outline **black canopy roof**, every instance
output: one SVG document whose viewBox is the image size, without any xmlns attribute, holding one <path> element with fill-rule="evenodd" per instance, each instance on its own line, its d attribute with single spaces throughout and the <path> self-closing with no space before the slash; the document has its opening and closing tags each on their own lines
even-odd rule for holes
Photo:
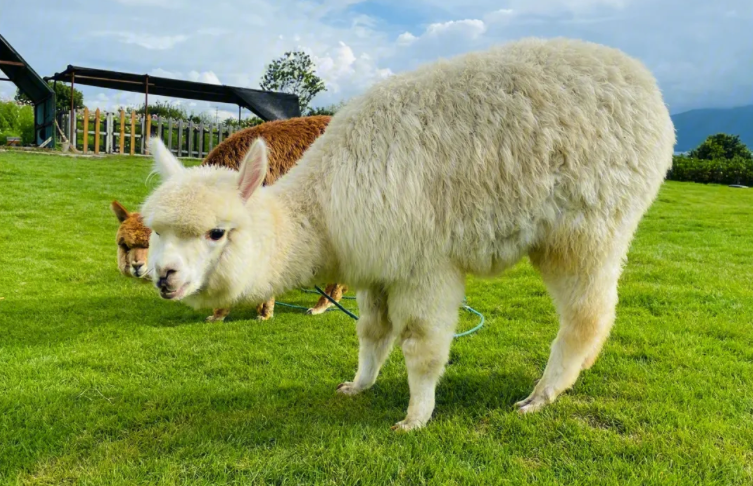
<svg viewBox="0 0 753 486">
<path fill-rule="evenodd" d="M 79 84 L 140 93 L 146 93 L 148 84 L 148 94 L 205 101 L 235 104 L 248 109 L 265 121 L 301 116 L 298 96 L 293 94 L 266 91 L 237 87 L 196 82 L 146 75 L 121 72 L 68 65 L 65 71 L 46 78 L 54 80 L 71 82 L 72 77 L 75 84 Z"/>
<path fill-rule="evenodd" d="M 38 74 L 33 70 L 13 47 L 0 34 L 0 69 L 7 77 L 11 81 L 36 105 L 41 103 L 52 97 L 54 93 Z"/>
</svg>

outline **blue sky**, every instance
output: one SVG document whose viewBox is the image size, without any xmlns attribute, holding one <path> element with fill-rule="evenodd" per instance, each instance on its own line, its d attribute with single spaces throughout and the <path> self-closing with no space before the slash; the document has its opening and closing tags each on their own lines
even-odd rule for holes
<svg viewBox="0 0 753 486">
<path fill-rule="evenodd" d="M 568 36 L 599 42 L 619 48 L 641 59 L 656 75 L 672 113 L 703 107 L 727 107 L 753 104 L 753 2 L 746 0 L 703 1 L 695 0 L 325 0 L 66 0 L 38 0 L 31 2 L 0 0 L 0 31 L 41 75 L 49 75 L 71 64 L 257 88 L 265 65 L 288 49 L 303 49 L 317 62 L 317 71 L 329 88 L 315 99 L 313 105 L 323 105 L 349 98 L 384 77 L 436 59 L 527 36 Z M 88 106 L 109 109 L 143 102 L 141 95 L 83 87 Z M 237 115 L 236 107 L 183 100 L 182 104 L 192 111 L 220 111 L 220 117 Z M 12 85 L 0 82 L 0 98 L 12 97 Z"/>
</svg>

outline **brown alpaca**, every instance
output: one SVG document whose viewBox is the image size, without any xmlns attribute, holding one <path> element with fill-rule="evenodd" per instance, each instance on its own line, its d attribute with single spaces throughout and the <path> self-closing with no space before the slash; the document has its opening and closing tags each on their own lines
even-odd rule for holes
<svg viewBox="0 0 753 486">
<path fill-rule="evenodd" d="M 118 248 L 118 268 L 123 275 L 141 278 L 147 278 L 146 268 L 149 240 L 151 230 L 145 226 L 140 213 L 130 213 L 117 201 L 111 202 L 111 208 L 120 223 L 116 236 Z"/>
<path fill-rule="evenodd" d="M 306 150 L 324 131 L 330 120 L 331 116 L 310 116 L 267 122 L 235 133 L 223 141 L 212 150 L 201 164 L 223 166 L 238 170 L 238 165 L 256 138 L 263 137 L 269 149 L 269 169 L 263 184 L 269 186 L 296 164 Z M 119 270 L 125 275 L 142 278 L 148 277 L 146 273 L 148 253 L 148 242 L 151 231 L 144 225 L 140 214 L 136 212 L 129 213 L 118 201 L 112 201 L 111 208 L 121 224 L 117 233 Z M 257 306 L 258 319 L 266 320 L 273 316 L 275 298 Z M 337 302 L 341 300 L 343 293 L 347 291 L 347 287 L 336 283 L 327 285 L 325 292 Z M 314 307 L 308 310 L 308 314 L 315 315 L 323 313 L 333 304 L 322 295 Z M 222 321 L 229 314 L 229 309 L 214 309 L 213 315 L 207 318 L 208 321 Z"/>
</svg>

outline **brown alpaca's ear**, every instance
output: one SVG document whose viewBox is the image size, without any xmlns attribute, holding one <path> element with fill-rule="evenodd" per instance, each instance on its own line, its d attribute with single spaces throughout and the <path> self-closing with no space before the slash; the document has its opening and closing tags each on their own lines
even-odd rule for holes
<svg viewBox="0 0 753 486">
<path fill-rule="evenodd" d="M 123 222 L 127 219 L 130 214 L 118 201 L 114 200 L 111 204 L 110 207 L 113 212 L 116 216 L 119 222 Z"/>
</svg>

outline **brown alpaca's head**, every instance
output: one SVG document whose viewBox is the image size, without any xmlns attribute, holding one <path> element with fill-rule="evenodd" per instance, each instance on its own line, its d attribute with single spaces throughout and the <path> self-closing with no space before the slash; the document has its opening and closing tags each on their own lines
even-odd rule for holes
<svg viewBox="0 0 753 486">
<path fill-rule="evenodd" d="M 118 248 L 118 266 L 121 273 L 126 276 L 140 278 L 147 278 L 148 249 L 151 230 L 145 226 L 139 213 L 130 213 L 117 201 L 113 201 L 110 207 L 120 223 L 116 237 Z"/>
</svg>

